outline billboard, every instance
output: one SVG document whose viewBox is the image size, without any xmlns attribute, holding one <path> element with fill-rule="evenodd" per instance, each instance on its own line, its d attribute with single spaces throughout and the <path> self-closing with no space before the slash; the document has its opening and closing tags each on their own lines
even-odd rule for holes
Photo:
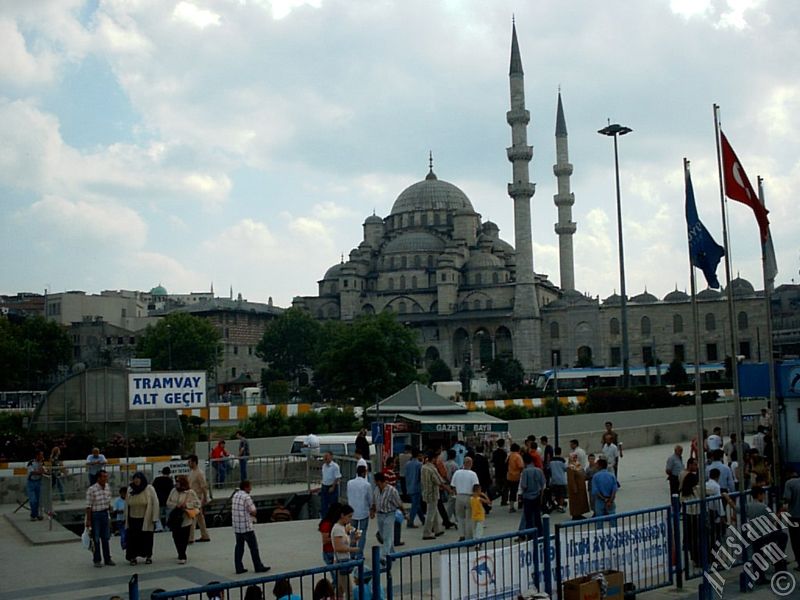
<svg viewBox="0 0 800 600">
<path fill-rule="evenodd" d="M 187 371 L 185 372 L 146 372 L 128 374 L 128 382 L 129 410 L 154 410 L 196 408 L 202 408 L 207 406 L 206 384 L 206 371 Z"/>
</svg>

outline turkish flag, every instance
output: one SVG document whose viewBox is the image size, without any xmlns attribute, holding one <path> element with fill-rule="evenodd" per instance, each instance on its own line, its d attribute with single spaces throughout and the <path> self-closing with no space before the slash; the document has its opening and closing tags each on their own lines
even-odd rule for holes
<svg viewBox="0 0 800 600">
<path fill-rule="evenodd" d="M 761 203 L 750 182 L 739 160 L 724 134 L 720 130 L 721 138 L 723 171 L 725 190 L 727 197 L 742 203 L 748 206 L 753 210 L 759 226 L 762 243 L 766 242 L 769 232 L 768 211 Z"/>
</svg>

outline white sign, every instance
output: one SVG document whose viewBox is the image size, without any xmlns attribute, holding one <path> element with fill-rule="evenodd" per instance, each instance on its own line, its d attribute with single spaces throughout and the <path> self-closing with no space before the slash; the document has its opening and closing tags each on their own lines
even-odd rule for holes
<svg viewBox="0 0 800 600">
<path fill-rule="evenodd" d="M 190 371 L 186 372 L 168 372 L 128 373 L 129 410 L 161 410 L 168 409 L 201 408 L 207 406 L 206 383 L 206 373 L 202 371 Z"/>
<path fill-rule="evenodd" d="M 140 370 L 149 371 L 151 368 L 151 358 L 129 358 L 129 368 L 136 370 Z"/>
<path fill-rule="evenodd" d="M 640 523 L 625 523 L 615 526 L 596 529 L 591 525 L 561 529 L 561 576 L 557 577 L 554 544 L 539 547 L 538 564 L 541 576 L 540 587 L 543 592 L 545 577 L 550 577 L 553 591 L 557 589 L 557 581 L 564 581 L 608 569 L 623 571 L 625 582 L 632 582 L 638 588 L 669 580 L 670 559 L 668 539 L 668 521 L 665 513 L 662 518 Z M 513 599 L 536 590 L 534 577 L 533 542 L 523 543 L 476 550 L 471 548 L 466 552 L 441 554 L 441 574 L 447 574 L 440 577 L 442 600 L 500 599 Z M 544 550 L 550 553 L 551 570 L 549 574 L 544 572 Z"/>
</svg>

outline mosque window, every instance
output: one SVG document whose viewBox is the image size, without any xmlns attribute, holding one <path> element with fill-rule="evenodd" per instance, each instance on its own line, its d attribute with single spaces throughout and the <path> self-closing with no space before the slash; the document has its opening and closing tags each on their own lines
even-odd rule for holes
<svg viewBox="0 0 800 600">
<path fill-rule="evenodd" d="M 398 313 L 401 314 L 405 314 L 407 311 L 406 303 L 404 302 L 399 302 L 398 307 Z"/>
<path fill-rule="evenodd" d="M 685 361 L 685 346 L 682 344 L 675 344 L 674 346 L 673 353 L 674 359 L 682 362 Z"/>
<path fill-rule="evenodd" d="M 390 268 L 393 269 L 395 268 L 395 257 L 393 256 L 391 257 L 390 258 Z"/>
<path fill-rule="evenodd" d="M 558 339 L 560 336 L 559 326 L 558 322 L 551 322 L 550 325 L 550 335 L 551 339 Z"/>
<path fill-rule="evenodd" d="M 399 289 L 403 290 L 406 289 L 406 280 L 405 276 L 400 276 L 399 281 Z"/>
<path fill-rule="evenodd" d="M 481 302 L 479 299 L 475 299 L 473 303 L 473 309 L 476 310 L 480 310 L 481 308 Z"/>
<path fill-rule="evenodd" d="M 620 321 L 616 318 L 612 318 L 609 323 L 609 330 L 611 335 L 620 335 Z"/>
<path fill-rule="evenodd" d="M 417 276 L 412 276 L 411 281 L 411 287 L 412 289 L 416 289 L 418 286 Z"/>
<path fill-rule="evenodd" d="M 739 330 L 746 330 L 748 327 L 748 316 L 746 312 L 743 311 L 738 313 L 737 321 Z"/>
<path fill-rule="evenodd" d="M 447 274 L 443 273 L 441 275 L 441 281 L 444 282 L 446 281 L 446 275 Z"/>
<path fill-rule="evenodd" d="M 432 255 L 428 255 L 427 258 L 427 265 L 429 268 L 433 268 L 433 257 Z"/>
<path fill-rule="evenodd" d="M 389 290 L 393 290 L 394 288 L 394 279 L 391 277 L 389 277 L 387 281 L 387 286 Z"/>
<path fill-rule="evenodd" d="M 718 360 L 718 349 L 716 343 L 707 343 L 706 346 L 706 353 L 707 361 L 712 362 Z"/>
<path fill-rule="evenodd" d="M 427 213 L 423 213 L 421 216 L 421 225 L 424 227 L 428 225 L 428 217 Z"/>
<path fill-rule="evenodd" d="M 485 308 L 488 309 L 492 309 L 493 307 L 493 302 L 491 299 L 487 299 Z"/>
<path fill-rule="evenodd" d="M 683 332 L 683 320 L 681 315 L 675 314 L 673 317 L 673 333 L 679 333 Z"/>
<path fill-rule="evenodd" d="M 482 282 L 482 277 L 481 273 L 476 273 L 474 277 L 474 282 L 476 285 L 480 285 Z"/>
<path fill-rule="evenodd" d="M 434 225 L 436 225 L 436 226 L 440 225 L 440 215 L 437 211 L 437 213 L 434 213 Z"/>
<path fill-rule="evenodd" d="M 705 327 L 707 331 L 714 331 L 716 328 L 715 317 L 713 313 L 707 313 L 705 317 Z"/>
<path fill-rule="evenodd" d="M 401 268 L 407 268 L 407 258 L 406 256 L 402 256 L 400 260 L 401 262 Z"/>
<path fill-rule="evenodd" d="M 647 336 L 651 335 L 651 323 L 649 317 L 645 316 L 641 320 L 641 333 L 643 336 Z"/>
<path fill-rule="evenodd" d="M 345 279 L 344 281 L 343 279 L 343 285 L 346 289 L 349 285 L 349 280 Z"/>
<path fill-rule="evenodd" d="M 415 255 L 414 258 L 414 267 L 416 268 L 420 268 L 421 266 L 421 258 L 419 255 Z"/>
<path fill-rule="evenodd" d="M 492 273 L 492 281 L 494 284 L 498 284 L 499 282 L 499 275 L 497 272 L 493 272 L 495 273 Z"/>
</svg>

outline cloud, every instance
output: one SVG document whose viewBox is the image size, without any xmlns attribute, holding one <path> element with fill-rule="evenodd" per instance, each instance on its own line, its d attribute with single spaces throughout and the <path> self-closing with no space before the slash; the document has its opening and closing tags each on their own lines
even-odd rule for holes
<svg viewBox="0 0 800 600">
<path fill-rule="evenodd" d="M 58 60 L 54 54 L 45 49 L 41 49 L 38 53 L 29 52 L 24 38 L 17 27 L 15 22 L 5 18 L 0 18 L 0 72 L 0 83 L 18 88 L 22 88 L 32 85 L 51 82 L 54 78 Z"/>
<path fill-rule="evenodd" d="M 201 9 L 189 2 L 181 1 L 176 6 L 173 12 L 173 19 L 183 22 L 202 30 L 211 25 L 217 26 L 220 25 L 220 15 L 209 10 Z"/>
</svg>

